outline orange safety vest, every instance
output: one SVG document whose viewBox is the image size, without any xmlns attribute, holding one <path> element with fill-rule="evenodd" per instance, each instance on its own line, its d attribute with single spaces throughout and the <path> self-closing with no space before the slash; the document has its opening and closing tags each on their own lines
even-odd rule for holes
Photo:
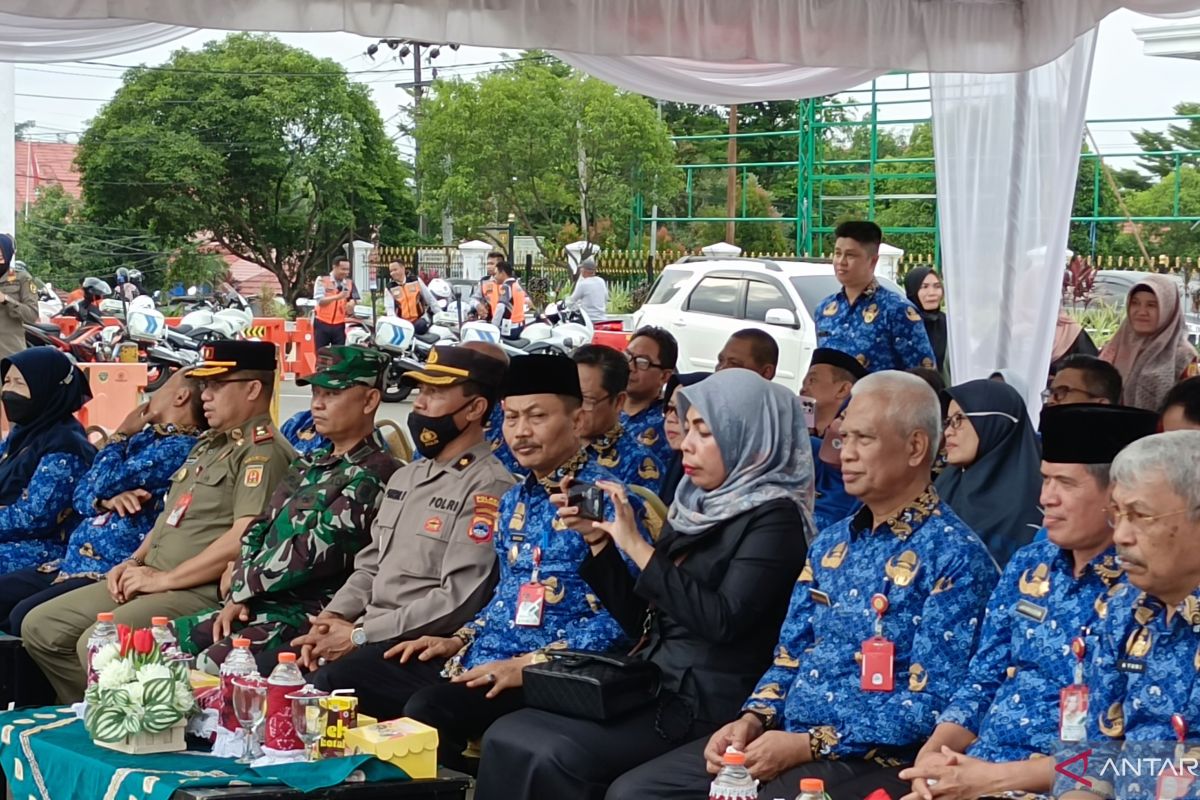
<svg viewBox="0 0 1200 800">
<path fill-rule="evenodd" d="M 316 320 L 328 325 L 341 325 L 345 323 L 348 307 L 352 305 L 354 301 L 351 297 L 344 302 L 337 302 L 317 305 L 314 314 Z M 326 295 L 337 294 L 336 283 L 331 276 L 327 275 L 322 278 Z M 345 291 L 353 293 L 353 282 L 348 277 L 344 282 Z"/>
<path fill-rule="evenodd" d="M 411 322 L 416 321 L 420 316 L 420 284 L 415 281 L 410 283 L 399 284 L 391 288 L 391 292 L 396 305 L 397 311 L 400 317 Z"/>
<path fill-rule="evenodd" d="M 513 326 L 520 326 L 524 324 L 525 320 L 525 314 L 526 294 L 515 277 L 510 285 L 512 305 L 510 311 L 510 321 Z"/>
<path fill-rule="evenodd" d="M 488 278 L 483 283 L 481 289 L 483 298 L 487 302 L 489 309 L 489 314 L 494 312 L 499 303 L 500 293 L 500 285 L 494 279 Z"/>
</svg>

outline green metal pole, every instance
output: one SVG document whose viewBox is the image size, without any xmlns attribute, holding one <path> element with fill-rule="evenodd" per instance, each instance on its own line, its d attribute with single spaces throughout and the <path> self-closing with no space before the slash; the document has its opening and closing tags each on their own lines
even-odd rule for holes
<svg viewBox="0 0 1200 800">
<path fill-rule="evenodd" d="M 873 80 L 871 86 L 871 123 L 870 160 L 868 178 L 868 219 L 875 220 L 875 178 L 876 164 L 878 157 L 878 115 L 877 92 L 877 81 Z"/>
<path fill-rule="evenodd" d="M 1181 174 L 1181 157 L 1178 155 L 1174 155 L 1174 178 L 1173 201 L 1173 208 L 1172 215 L 1178 217 L 1180 214 Z"/>
</svg>

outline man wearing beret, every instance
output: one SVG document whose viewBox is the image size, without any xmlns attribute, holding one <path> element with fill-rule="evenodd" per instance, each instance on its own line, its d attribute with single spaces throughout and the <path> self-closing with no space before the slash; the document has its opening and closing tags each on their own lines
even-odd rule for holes
<svg viewBox="0 0 1200 800">
<path fill-rule="evenodd" d="M 407 372 L 402 379 L 420 386 L 407 424 L 421 458 L 393 473 L 366 545 L 356 556 L 353 573 L 314 620 L 312 630 L 292 643 L 302 648 L 302 665 L 315 670 L 314 684 L 324 689 L 355 689 L 362 711 L 384 719 L 399 717 L 413 691 L 439 680 L 440 662 L 402 665 L 391 659 L 397 642 L 425 636 L 448 636 L 477 614 L 495 587 L 496 556 L 493 548 L 501 497 L 515 480 L 494 456 L 482 429 L 496 400 L 506 367 L 495 345 L 475 342 L 453 347 L 435 346 L 421 371 Z"/>
<path fill-rule="evenodd" d="M 528 477 L 502 497 L 493 543 L 500 560 L 500 582 L 483 610 L 450 636 L 429 636 L 403 643 L 391 651 L 404 665 L 441 665 L 449 683 L 439 682 L 414 694 L 402 713 L 439 729 L 439 763 L 464 768 L 462 754 L 468 742 L 479 738 L 495 719 L 523 707 L 523 667 L 546 660 L 547 648 L 605 651 L 626 643 L 621 627 L 603 608 L 579 573 L 579 567 L 590 555 L 590 547 L 578 531 L 568 528 L 551 499 L 566 478 L 585 483 L 616 480 L 611 473 L 595 464 L 577 435 L 582 398 L 577 367 L 569 357 L 550 355 L 531 355 L 512 358 L 502 392 L 505 402 L 504 435 Z M 605 497 L 602 516 L 611 520 L 616 515 L 611 503 Z M 645 510 L 636 502 L 639 518 Z"/>
<path fill-rule="evenodd" d="M 114 612 L 116 622 L 134 627 L 148 627 L 153 616 L 183 617 L 219 604 L 219 582 L 229 562 L 238 556 L 243 533 L 265 509 L 275 487 L 284 476 L 295 453 L 274 428 L 269 414 L 277 364 L 276 345 L 267 342 L 224 341 L 203 346 L 204 362 L 187 373 L 201 382 L 204 414 L 210 426 L 174 477 L 155 525 L 131 558 L 109 571 L 106 581 L 72 591 L 37 607 L 27 615 L 21 629 L 24 646 L 54 687 L 60 702 L 71 703 L 82 698 L 86 680 L 87 640 L 99 612 Z"/>
<path fill-rule="evenodd" d="M 312 386 L 311 414 L 317 431 L 330 445 L 293 461 L 288 474 L 273 493 L 267 513 L 255 520 L 243 536 L 239 555 L 230 565 L 223 605 L 173 622 L 181 649 L 197 656 L 197 668 L 217 675 L 234 637 L 247 638 L 265 676 L 275 664 L 278 652 L 309 628 L 308 615 L 317 615 L 352 573 L 355 555 L 370 543 L 370 528 L 380 507 L 386 483 L 400 465 L 374 433 L 375 416 L 382 400 L 380 380 L 391 359 L 377 351 L 357 346 L 329 346 L 317 352 L 316 371 L 296 384 Z"/>
<path fill-rule="evenodd" d="M 840 439 L 826 435 L 834 421 L 845 407 L 855 383 L 867 375 L 866 369 L 854 358 L 839 350 L 822 347 L 814 350 L 809 369 L 802 386 L 801 395 L 815 402 L 814 416 L 815 426 L 810 430 L 813 452 L 815 497 L 813 517 L 814 527 L 817 532 L 848 516 L 858 508 L 858 500 L 846 492 L 840 466 Z"/>
<path fill-rule="evenodd" d="M 968 678 L 941 715 L 937 729 L 919 753 L 914 767 L 899 774 L 921 798 L 952 792 L 957 796 L 988 796 L 1014 792 L 1048 793 L 1054 780 L 1053 762 L 1063 742 L 1081 742 L 1088 704 L 1081 673 L 1084 658 L 1095 648 L 1093 630 L 1104 613 L 1113 591 L 1124 583 L 1108 519 L 1111 463 L 1126 445 L 1154 433 L 1157 421 L 1153 412 L 1104 404 L 1073 404 L 1045 408 L 1041 419 L 1044 525 L 1048 537 L 1021 548 L 1009 563 L 991 597 Z M 909 785 L 900 782 L 887 787 L 896 798 L 905 794 Z"/>
</svg>

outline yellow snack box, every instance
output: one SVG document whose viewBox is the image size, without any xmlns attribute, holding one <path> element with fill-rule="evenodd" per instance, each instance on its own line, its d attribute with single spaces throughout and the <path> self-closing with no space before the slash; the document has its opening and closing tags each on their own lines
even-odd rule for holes
<svg viewBox="0 0 1200 800">
<path fill-rule="evenodd" d="M 411 779 L 431 779 L 437 776 L 437 763 L 438 733 L 435 729 L 409 718 L 402 718 L 371 725 L 360 725 L 345 732 L 345 746 L 347 755 L 364 753 L 389 762 L 403 770 Z"/>
<path fill-rule="evenodd" d="M 220 678 L 192 668 L 189 672 L 189 680 L 193 691 L 198 691 L 213 688 L 220 685 Z"/>
</svg>

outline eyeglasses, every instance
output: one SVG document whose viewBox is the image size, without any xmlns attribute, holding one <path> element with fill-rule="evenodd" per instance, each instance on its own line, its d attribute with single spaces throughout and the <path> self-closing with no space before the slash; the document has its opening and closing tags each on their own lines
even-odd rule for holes
<svg viewBox="0 0 1200 800">
<path fill-rule="evenodd" d="M 1186 508 L 1178 509 L 1174 511 L 1153 515 L 1147 515 L 1130 509 L 1122 510 L 1112 503 L 1106 510 L 1106 516 L 1109 527 L 1115 529 L 1121 520 L 1127 522 L 1137 530 L 1144 530 L 1149 523 L 1189 512 L 1192 509 Z"/>
<path fill-rule="evenodd" d="M 1041 399 L 1046 402 L 1052 399 L 1056 402 L 1060 403 L 1073 393 L 1079 393 L 1090 399 L 1096 399 L 1101 397 L 1101 395 L 1096 395 L 1085 390 L 1063 385 L 1046 389 L 1041 394 Z"/>
<path fill-rule="evenodd" d="M 648 356 L 635 356 L 626 352 L 625 357 L 631 367 L 638 370 L 647 370 L 651 368 L 656 368 L 663 369 L 663 364 L 654 362 Z"/>
<path fill-rule="evenodd" d="M 601 403 L 611 398 L 613 396 L 607 393 L 600 397 L 592 398 L 585 397 L 582 399 L 581 406 L 585 411 L 592 411 Z"/>
<path fill-rule="evenodd" d="M 1017 418 L 1009 414 L 1002 412 L 975 412 L 963 413 L 959 412 L 944 419 L 944 428 L 948 430 L 959 430 L 964 422 L 971 418 L 979 418 L 993 416 L 1004 417 L 1014 424 L 1018 422 Z"/>
</svg>

